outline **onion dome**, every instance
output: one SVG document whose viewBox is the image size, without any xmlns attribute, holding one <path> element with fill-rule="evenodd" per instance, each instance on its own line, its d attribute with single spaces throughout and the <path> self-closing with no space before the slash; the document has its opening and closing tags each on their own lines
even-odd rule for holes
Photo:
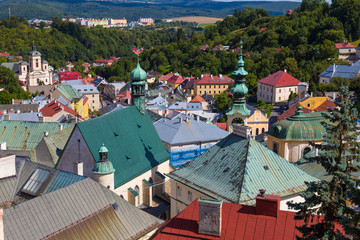
<svg viewBox="0 0 360 240">
<path fill-rule="evenodd" d="M 145 80 L 147 76 L 146 72 L 142 69 L 139 63 L 139 58 L 137 64 L 137 65 L 135 69 L 130 73 L 130 77 L 132 81 L 143 81 Z"/>
</svg>

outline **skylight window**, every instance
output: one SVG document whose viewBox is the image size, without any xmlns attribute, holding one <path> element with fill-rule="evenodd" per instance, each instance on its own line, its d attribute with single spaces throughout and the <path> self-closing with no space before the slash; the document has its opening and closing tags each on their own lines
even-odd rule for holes
<svg viewBox="0 0 360 240">
<path fill-rule="evenodd" d="M 44 183 L 48 178 L 50 174 L 50 171 L 38 168 L 31 176 L 24 186 L 21 191 L 24 193 L 34 196 L 37 196 L 40 190 Z"/>
</svg>

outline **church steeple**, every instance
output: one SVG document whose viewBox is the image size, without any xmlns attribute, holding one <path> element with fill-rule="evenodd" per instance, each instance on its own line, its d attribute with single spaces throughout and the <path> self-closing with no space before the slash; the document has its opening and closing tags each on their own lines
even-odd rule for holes
<svg viewBox="0 0 360 240">
<path fill-rule="evenodd" d="M 232 123 L 244 124 L 245 119 L 250 115 L 250 111 L 246 105 L 246 101 L 245 97 L 248 92 L 248 89 L 245 84 L 245 77 L 249 74 L 244 68 L 245 63 L 244 63 L 242 50 L 243 46 L 243 43 L 241 39 L 240 44 L 240 54 L 239 59 L 237 63 L 238 67 L 239 68 L 232 73 L 235 79 L 235 84 L 231 91 L 233 94 L 233 103 L 231 109 L 227 111 L 226 115 L 228 119 L 227 122 L 227 128 L 229 132 L 232 132 Z"/>
<path fill-rule="evenodd" d="M 132 81 L 131 82 L 131 101 L 132 105 L 135 105 L 142 114 L 145 114 L 145 88 L 146 80 L 145 82 L 146 77 L 146 73 L 141 67 L 139 63 L 139 56 L 137 59 L 137 65 L 135 69 L 131 72 L 130 77 Z"/>
</svg>

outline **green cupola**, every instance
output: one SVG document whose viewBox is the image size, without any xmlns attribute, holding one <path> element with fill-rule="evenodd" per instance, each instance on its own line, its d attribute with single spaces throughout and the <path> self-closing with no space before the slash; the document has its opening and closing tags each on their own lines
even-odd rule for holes
<svg viewBox="0 0 360 240">
<path fill-rule="evenodd" d="M 146 81 L 145 81 L 147 76 L 146 72 L 142 69 L 139 63 L 139 56 L 137 59 L 137 65 L 135 69 L 130 73 L 131 83 L 131 101 L 132 105 L 135 105 L 142 114 L 145 114 L 145 89 Z"/>
<path fill-rule="evenodd" d="M 246 107 L 246 101 L 245 97 L 248 92 L 248 89 L 245 84 L 245 77 L 249 74 L 244 68 L 245 63 L 244 63 L 242 51 L 243 46 L 243 42 L 240 40 L 240 54 L 239 59 L 237 63 L 238 67 L 239 68 L 232 73 L 235 79 L 235 84 L 231 91 L 233 95 L 233 103 L 231 107 L 226 114 L 228 118 L 227 127 L 230 132 L 232 132 L 232 128 L 231 126 L 233 123 L 244 124 L 245 119 L 251 114 L 250 110 Z"/>
<path fill-rule="evenodd" d="M 108 160 L 108 150 L 103 143 L 102 145 L 99 149 L 99 159 L 96 163 L 94 167 L 93 172 L 95 174 L 110 174 L 115 172 L 115 168 L 114 170 L 112 163 Z"/>
</svg>

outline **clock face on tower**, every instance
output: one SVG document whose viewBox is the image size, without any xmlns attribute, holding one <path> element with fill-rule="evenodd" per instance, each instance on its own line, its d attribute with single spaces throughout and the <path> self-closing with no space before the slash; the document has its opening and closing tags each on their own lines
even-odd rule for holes
<svg viewBox="0 0 360 240">
<path fill-rule="evenodd" d="M 235 118 L 233 119 L 231 124 L 242 124 L 243 126 L 244 122 L 243 119 L 239 118 Z"/>
</svg>

